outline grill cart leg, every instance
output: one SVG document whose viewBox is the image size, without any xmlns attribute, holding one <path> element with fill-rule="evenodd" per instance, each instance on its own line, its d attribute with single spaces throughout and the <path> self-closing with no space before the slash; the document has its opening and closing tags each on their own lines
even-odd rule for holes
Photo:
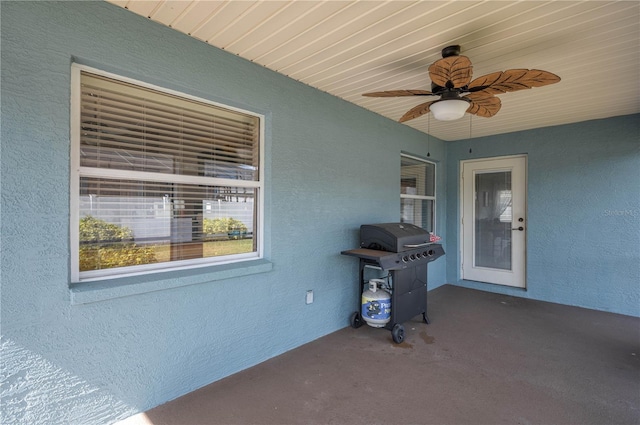
<svg viewBox="0 0 640 425">
<path fill-rule="evenodd" d="M 426 312 L 423 312 L 423 319 L 424 323 L 429 324 L 430 324 L 430 322 Z"/>
</svg>

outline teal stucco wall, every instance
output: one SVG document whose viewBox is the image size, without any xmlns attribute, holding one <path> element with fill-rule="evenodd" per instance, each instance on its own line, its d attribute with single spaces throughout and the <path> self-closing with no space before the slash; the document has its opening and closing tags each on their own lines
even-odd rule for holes
<svg viewBox="0 0 640 425">
<path fill-rule="evenodd" d="M 357 246 L 359 224 L 399 220 L 400 152 L 426 157 L 427 149 L 425 135 L 107 3 L 91 2 L 1 2 L 2 144 L 2 249 L 2 423 L 43 424 L 108 424 L 167 401 L 348 325 L 348 316 L 356 307 L 357 261 L 338 253 Z M 265 261 L 252 265 L 251 275 L 216 269 L 163 273 L 70 289 L 69 204 L 69 156 L 70 66 L 74 62 L 266 115 Z M 438 194 L 445 194 L 444 143 L 431 138 L 431 158 L 438 163 Z M 445 283 L 445 263 L 442 258 L 429 267 L 430 289 Z M 438 200 L 438 233 L 445 235 L 445 197 Z M 316 301 L 306 306 L 304 293 L 313 288 Z"/>
<path fill-rule="evenodd" d="M 640 316 L 640 115 L 631 115 L 488 137 L 447 143 L 447 233 L 448 237 L 447 268 L 447 281 L 466 287 L 636 316 Z M 462 280 L 460 270 L 459 199 L 460 161 L 470 159 L 526 153 L 528 158 L 527 221 L 527 290 Z"/>
</svg>

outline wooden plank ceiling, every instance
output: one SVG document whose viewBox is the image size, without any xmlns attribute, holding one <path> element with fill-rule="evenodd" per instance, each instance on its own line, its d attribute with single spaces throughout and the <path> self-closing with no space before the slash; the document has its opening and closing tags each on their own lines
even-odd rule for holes
<svg viewBox="0 0 640 425">
<path fill-rule="evenodd" d="M 457 140 L 636 113 L 640 112 L 640 1 L 342 1 L 338 0 L 314 1 L 188 1 L 106 0 L 111 3 L 328 93 L 397 121 L 407 110 L 426 100 L 420 97 L 388 98 L 364 98 L 361 93 L 398 89 L 431 89 L 427 66 L 441 58 L 441 48 L 459 43 L 463 54 L 471 59 L 474 77 L 511 68 L 543 69 L 557 74 L 563 81 L 553 85 L 499 95 L 503 108 L 491 119 L 468 115 L 459 120 L 446 122 L 423 116 L 404 124 L 444 140 Z"/>
</svg>

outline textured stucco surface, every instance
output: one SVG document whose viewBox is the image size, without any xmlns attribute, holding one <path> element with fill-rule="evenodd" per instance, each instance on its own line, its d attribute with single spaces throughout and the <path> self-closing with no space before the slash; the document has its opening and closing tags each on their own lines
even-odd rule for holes
<svg viewBox="0 0 640 425">
<path fill-rule="evenodd" d="M 399 220 L 400 152 L 426 157 L 425 135 L 400 125 L 106 3 L 92 2 L 0 2 L 2 33 L 1 69 L 2 79 L 2 323 L 2 413 L 4 422 L 20 424 L 105 424 L 148 409 L 348 325 L 348 317 L 356 302 L 357 265 L 355 260 L 338 254 L 356 246 L 359 224 Z M 113 283 L 118 286 L 106 298 L 78 288 L 71 292 L 69 266 L 69 150 L 70 68 L 75 62 L 266 115 L 265 260 L 249 275 L 239 276 L 202 270 L 125 279 Z M 438 162 L 438 194 L 445 194 L 444 143 L 431 139 L 431 158 Z M 430 288 L 445 284 L 445 261 L 438 261 L 429 270 Z M 314 289 L 314 304 L 305 305 L 305 292 Z M 438 215 L 444 218 L 446 203 L 438 200 Z M 445 219 L 441 219 L 438 232 L 444 235 Z"/>
<path fill-rule="evenodd" d="M 447 281 L 467 287 L 636 316 L 640 316 L 640 115 L 631 115 L 458 142 L 447 144 L 447 201 L 448 232 Z M 458 217 L 459 205 L 458 189 L 461 160 L 524 153 L 528 155 L 527 290 L 461 280 L 459 268 L 459 234 L 454 217 Z"/>
</svg>

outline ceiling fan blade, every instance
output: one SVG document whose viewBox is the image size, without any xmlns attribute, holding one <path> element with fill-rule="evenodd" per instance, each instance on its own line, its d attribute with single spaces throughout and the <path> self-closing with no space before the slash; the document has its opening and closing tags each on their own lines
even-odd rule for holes
<svg viewBox="0 0 640 425">
<path fill-rule="evenodd" d="M 430 111 L 429 106 L 436 101 L 430 101 L 432 102 L 427 102 L 419 105 L 411 109 L 402 116 L 399 120 L 399 122 L 405 122 L 409 120 L 417 118 L 429 112 Z"/>
<path fill-rule="evenodd" d="M 498 71 L 493 73 L 481 76 L 475 79 L 469 83 L 468 88 L 472 91 L 477 91 L 482 90 L 490 86 L 499 80 L 503 73 L 502 71 Z"/>
<path fill-rule="evenodd" d="M 472 75 L 472 68 L 471 61 L 465 56 L 451 56 L 435 61 L 428 69 L 430 77 L 433 83 L 442 87 L 448 87 L 447 83 L 450 81 L 453 86 L 448 88 L 458 88 L 466 86 L 471 81 Z"/>
<path fill-rule="evenodd" d="M 501 109 L 501 101 L 497 96 L 482 94 L 481 92 L 476 92 L 463 97 L 472 101 L 466 113 L 468 113 L 487 118 L 495 115 Z"/>
<path fill-rule="evenodd" d="M 469 89 L 485 87 L 476 93 L 495 94 L 510 92 L 557 83 L 561 80 L 558 76 L 550 72 L 536 69 L 511 69 L 501 72 L 497 72 L 480 77 L 469 84 Z"/>
<path fill-rule="evenodd" d="M 434 95 L 432 92 L 424 90 L 393 90 L 389 91 L 385 91 L 366 93 L 361 96 L 374 97 L 390 97 L 413 96 L 425 96 Z"/>
</svg>

